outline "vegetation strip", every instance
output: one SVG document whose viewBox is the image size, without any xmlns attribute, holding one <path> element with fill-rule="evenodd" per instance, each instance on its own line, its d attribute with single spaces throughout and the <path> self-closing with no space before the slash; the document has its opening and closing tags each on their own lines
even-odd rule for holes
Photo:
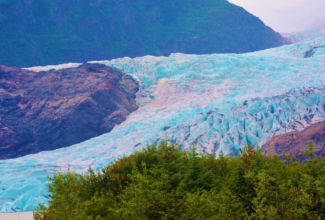
<svg viewBox="0 0 325 220">
<path fill-rule="evenodd" d="M 288 155 L 283 155 L 283 161 L 277 155 L 267 156 L 250 146 L 246 147 L 239 157 L 225 156 L 216 157 L 212 154 L 196 152 L 196 147 L 186 150 L 180 150 L 177 144 L 170 144 L 167 140 L 157 144 L 153 144 L 131 155 L 119 159 L 97 173 L 90 168 L 88 174 L 80 174 L 69 171 L 62 173 L 58 172 L 50 179 L 49 188 L 51 200 L 48 208 L 40 204 L 40 210 L 34 213 L 35 220 L 70 219 L 93 219 L 97 220 L 112 219 L 324 219 L 325 207 L 324 199 L 325 195 L 325 158 L 315 158 L 313 151 L 315 145 L 310 141 L 308 145 L 308 153 L 303 153 L 309 157 L 306 164 L 302 164 L 293 157 Z"/>
</svg>

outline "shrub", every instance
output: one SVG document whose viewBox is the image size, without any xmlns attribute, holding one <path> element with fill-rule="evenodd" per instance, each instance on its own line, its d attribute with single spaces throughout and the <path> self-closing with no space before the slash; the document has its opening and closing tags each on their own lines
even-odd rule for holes
<svg viewBox="0 0 325 220">
<path fill-rule="evenodd" d="M 153 144 L 133 154 L 117 160 L 96 174 L 91 168 L 87 174 L 79 174 L 69 171 L 62 173 L 56 173 L 50 179 L 49 189 L 51 198 L 48 208 L 41 204 L 34 214 L 36 220 L 44 220 L 87 219 L 91 220 L 128 219 L 225 219 L 324 219 L 325 207 L 324 201 L 325 193 L 325 160 L 321 158 L 314 158 L 312 142 L 308 146 L 310 159 L 307 164 L 302 164 L 293 158 L 289 161 L 287 157 L 283 161 L 277 156 L 266 156 L 249 146 L 244 149 L 243 154 L 238 157 L 224 156 L 217 158 L 212 154 L 196 152 L 195 147 L 188 150 L 180 150 L 177 145 L 165 141 L 158 144 Z"/>
</svg>

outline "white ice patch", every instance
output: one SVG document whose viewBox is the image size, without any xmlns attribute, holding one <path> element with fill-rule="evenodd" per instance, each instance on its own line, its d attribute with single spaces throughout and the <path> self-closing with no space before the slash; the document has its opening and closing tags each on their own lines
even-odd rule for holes
<svg viewBox="0 0 325 220">
<path fill-rule="evenodd" d="M 53 65 L 43 66 L 39 66 L 27 68 L 22 68 L 24 69 L 36 72 L 46 71 L 53 70 L 51 69 L 57 70 L 69 68 L 75 68 L 83 64 L 81 63 L 66 63 L 68 64 Z"/>
</svg>

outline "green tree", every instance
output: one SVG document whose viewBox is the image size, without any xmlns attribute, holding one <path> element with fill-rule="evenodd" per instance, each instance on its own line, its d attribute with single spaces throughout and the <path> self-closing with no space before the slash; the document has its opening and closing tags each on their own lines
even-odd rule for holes
<svg viewBox="0 0 325 220">
<path fill-rule="evenodd" d="M 260 150 L 253 149 L 250 145 L 244 148 L 243 153 L 238 157 L 224 156 L 222 155 L 218 158 L 211 154 L 197 152 L 195 146 L 188 150 L 180 150 L 176 144 L 171 144 L 168 140 L 160 143 L 149 145 L 142 150 L 119 159 L 99 172 L 95 172 L 90 168 L 86 174 L 79 174 L 69 171 L 55 173 L 50 179 L 49 188 L 51 200 L 48 207 L 40 205 L 39 210 L 34 213 L 34 218 L 38 220 L 75 220 L 79 219 L 96 220 L 161 219 L 165 220 L 188 219 L 288 219 L 324 219 L 325 207 L 324 201 L 325 193 L 325 158 L 316 158 L 313 152 L 314 146 L 311 141 L 307 146 L 308 152 L 304 154 L 309 157 L 307 163 L 303 164 L 288 155 L 281 160 L 278 155 L 268 156 L 263 155 Z"/>
</svg>

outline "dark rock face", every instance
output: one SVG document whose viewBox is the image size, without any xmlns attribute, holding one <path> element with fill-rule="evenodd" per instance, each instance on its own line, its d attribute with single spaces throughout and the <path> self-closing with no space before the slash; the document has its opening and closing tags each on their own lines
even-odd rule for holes
<svg viewBox="0 0 325 220">
<path fill-rule="evenodd" d="M 267 26 L 258 18 L 249 13 L 242 8 L 232 4 L 225 0 L 76 0 L 0 0 L 0 64 L 22 67 L 57 64 L 72 62 L 83 63 L 92 60 L 108 60 L 127 56 L 132 58 L 146 55 L 167 56 L 173 53 L 200 54 L 223 53 L 241 53 L 255 51 L 283 45 L 285 41 L 280 35 Z"/>
<path fill-rule="evenodd" d="M 124 121 L 129 114 L 137 109 L 135 94 L 138 90 L 138 84 L 130 77 L 108 66 L 97 64 L 85 64 L 77 68 L 57 70 L 51 70 L 47 72 L 34 72 L 12 67 L 0 66 L 0 159 L 14 158 L 46 150 L 52 150 L 72 145 L 111 131 L 113 127 Z"/>
<path fill-rule="evenodd" d="M 301 131 L 296 131 L 276 136 L 272 138 L 265 143 L 262 148 L 262 152 L 268 155 L 272 155 L 276 154 L 281 157 L 283 154 L 287 154 L 292 155 L 302 162 L 306 161 L 307 157 L 301 154 L 303 152 L 307 152 L 306 146 L 309 140 L 313 140 L 313 142 L 316 146 L 315 147 L 314 152 L 318 157 L 325 156 L 325 121 L 311 125 L 305 129 Z"/>
</svg>

